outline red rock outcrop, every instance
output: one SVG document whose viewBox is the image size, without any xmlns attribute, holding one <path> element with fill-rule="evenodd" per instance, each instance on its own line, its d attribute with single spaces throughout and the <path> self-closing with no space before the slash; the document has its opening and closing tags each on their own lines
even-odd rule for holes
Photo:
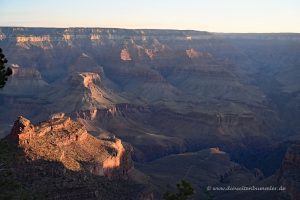
<svg viewBox="0 0 300 200">
<path fill-rule="evenodd" d="M 16 45 L 26 49 L 28 49 L 32 46 L 36 46 L 41 48 L 44 49 L 48 49 L 53 48 L 52 43 L 51 45 L 51 40 L 49 35 L 19 35 L 21 36 L 16 36 Z"/>
<path fill-rule="evenodd" d="M 32 36 L 17 36 L 16 39 L 17 43 L 28 42 L 41 42 L 46 41 L 50 42 L 50 36 L 48 35 L 40 36 L 36 36 L 30 35 Z"/>
<path fill-rule="evenodd" d="M 131 170 L 133 169 L 133 163 L 131 159 L 131 153 L 132 149 L 128 146 L 124 146 L 121 140 L 116 138 L 98 139 L 90 135 L 82 124 L 74 121 L 64 115 L 64 113 L 53 114 L 47 121 L 34 125 L 27 119 L 21 116 L 15 122 L 10 135 L 8 137 L 16 141 L 23 150 L 27 158 L 34 161 L 39 159 L 60 162 L 68 169 L 74 171 L 87 171 L 95 175 L 105 176 L 112 179 L 127 179 Z"/>
<path fill-rule="evenodd" d="M 120 55 L 120 59 L 124 61 L 128 61 L 132 60 L 129 52 L 127 49 L 122 49 Z"/>
</svg>

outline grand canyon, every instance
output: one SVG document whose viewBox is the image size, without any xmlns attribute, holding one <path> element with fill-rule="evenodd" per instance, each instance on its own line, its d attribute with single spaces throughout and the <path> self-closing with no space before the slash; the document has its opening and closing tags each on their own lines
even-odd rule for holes
<svg viewBox="0 0 300 200">
<path fill-rule="evenodd" d="M 203 31 L 143 29 L 91 28 L 46 28 L 0 27 L 0 45 L 13 72 L 4 88 L 0 90 L 1 176 L 13 183 L 9 186 L 0 186 L 2 197 L 51 199 L 161 199 L 164 191 L 174 191 L 179 180 L 188 180 L 196 191 L 191 199 L 206 199 L 206 186 L 249 186 L 262 187 L 266 186 L 285 187 L 283 191 L 210 191 L 214 199 L 273 199 L 296 200 L 300 198 L 300 33 L 215 33 Z"/>
</svg>

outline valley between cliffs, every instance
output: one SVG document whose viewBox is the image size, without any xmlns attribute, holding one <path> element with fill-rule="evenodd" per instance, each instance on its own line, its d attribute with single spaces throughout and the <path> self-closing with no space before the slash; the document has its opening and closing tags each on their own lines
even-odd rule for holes
<svg viewBox="0 0 300 200">
<path fill-rule="evenodd" d="M 183 30 L 136 30 L 105 28 L 46 28 L 0 27 L 0 45 L 9 61 L 13 73 L 4 89 L 0 91 L 0 128 L 1 139 L 15 141 L 16 149 L 21 148 L 21 165 L 25 171 L 16 169 L 16 178 L 22 181 L 29 177 L 33 186 L 25 185 L 32 188 L 53 181 L 53 186 L 46 193 L 50 195 L 53 191 L 69 191 L 81 200 L 86 192 L 94 198 L 100 198 L 98 189 L 102 183 L 111 185 L 102 191 L 105 198 L 116 189 L 127 198 L 134 193 L 139 195 L 130 198 L 160 198 L 163 191 L 174 188 L 168 185 L 182 178 L 186 178 L 193 183 L 199 192 L 199 199 L 202 195 L 201 188 L 208 184 L 251 184 L 255 185 L 274 184 L 287 186 L 287 191 L 279 194 L 267 193 L 258 197 L 285 199 L 298 199 L 297 160 L 297 151 L 295 146 L 299 141 L 300 98 L 299 94 L 300 35 L 287 33 L 269 34 L 230 34 Z M 245 193 L 232 193 L 228 194 L 216 194 L 216 198 L 223 199 L 241 198 Z M 57 174 L 49 179 L 44 173 L 48 174 L 57 167 Z M 175 174 L 174 179 L 169 179 L 171 170 Z M 248 197 L 254 198 L 253 193 L 246 193 Z M 37 181 L 41 176 L 45 182 Z M 37 170 L 38 176 L 32 175 Z M 119 195 L 110 198 L 118 199 Z M 196 181 L 193 177 L 200 177 Z M 88 184 L 84 186 L 86 179 Z"/>
</svg>

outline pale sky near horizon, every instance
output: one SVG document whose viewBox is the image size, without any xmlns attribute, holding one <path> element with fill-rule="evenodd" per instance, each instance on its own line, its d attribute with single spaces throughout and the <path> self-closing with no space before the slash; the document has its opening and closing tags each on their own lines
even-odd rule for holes
<svg viewBox="0 0 300 200">
<path fill-rule="evenodd" d="M 185 29 L 202 30 L 216 32 L 300 32 L 300 0 L 0 0 L 0 26 L 18 26 L 41 27 L 106 27 L 129 28 L 146 28 L 169 29 Z"/>
</svg>

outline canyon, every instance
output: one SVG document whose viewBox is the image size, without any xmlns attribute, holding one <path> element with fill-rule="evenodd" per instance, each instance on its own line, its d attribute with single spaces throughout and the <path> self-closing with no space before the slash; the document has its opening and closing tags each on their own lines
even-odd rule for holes
<svg viewBox="0 0 300 200">
<path fill-rule="evenodd" d="M 137 30 L 105 28 L 46 28 L 0 27 L 0 45 L 9 61 L 9 65 L 13 70 L 13 75 L 0 93 L 0 133 L 2 138 L 10 135 L 15 120 L 21 115 L 29 119 L 31 124 L 38 124 L 44 120 L 45 125 L 30 125 L 35 129 L 23 134 L 41 135 L 36 129 L 45 129 L 45 141 L 50 141 L 47 128 L 57 120 L 61 123 L 73 124 L 66 131 L 67 140 L 60 138 L 52 143 L 69 146 L 64 153 L 68 159 L 60 164 L 69 170 L 79 170 L 80 162 L 88 162 L 71 156 L 75 153 L 78 157 L 82 149 L 72 145 L 78 132 L 78 142 L 84 142 L 84 146 L 94 149 L 91 145 L 96 141 L 123 152 L 130 151 L 130 162 L 135 162 L 134 180 L 148 188 L 152 188 L 155 195 L 161 195 L 166 186 L 185 176 L 188 166 L 195 166 L 199 171 L 191 170 L 200 177 L 211 177 L 207 180 L 196 180 L 191 176 L 186 176 L 199 190 L 207 184 L 220 184 L 220 175 L 233 184 L 263 184 L 267 182 L 288 185 L 287 196 L 291 199 L 297 199 L 297 181 L 289 179 L 287 163 L 287 154 L 299 140 L 300 122 L 300 67 L 300 34 L 285 33 L 271 34 L 233 34 L 183 30 Z M 51 157 L 53 162 L 60 162 L 61 152 L 50 151 L 48 156 L 34 152 L 32 159 Z M 169 180 L 163 177 L 170 176 L 167 166 L 174 166 L 181 162 L 185 162 L 187 166 L 179 164 L 173 171 L 179 175 Z M 114 166 L 118 164 L 118 160 L 107 159 L 100 162 L 103 166 Z M 110 174 L 106 178 L 115 177 L 115 171 L 96 169 L 98 174 Z M 65 113 L 66 117 L 55 119 L 47 119 L 55 113 Z M 101 150 L 101 155 L 89 154 L 97 157 L 108 155 L 105 150 Z M 217 198 L 224 199 L 233 197 L 216 194 Z M 19 143 L 25 150 L 29 144 Z M 120 138 L 113 142 L 106 138 Z M 236 176 L 244 177 L 238 183 Z M 215 166 L 210 170 L 204 170 L 208 166 Z M 36 151 L 30 147 L 30 152 Z M 297 161 L 291 158 L 292 163 Z"/>
</svg>

